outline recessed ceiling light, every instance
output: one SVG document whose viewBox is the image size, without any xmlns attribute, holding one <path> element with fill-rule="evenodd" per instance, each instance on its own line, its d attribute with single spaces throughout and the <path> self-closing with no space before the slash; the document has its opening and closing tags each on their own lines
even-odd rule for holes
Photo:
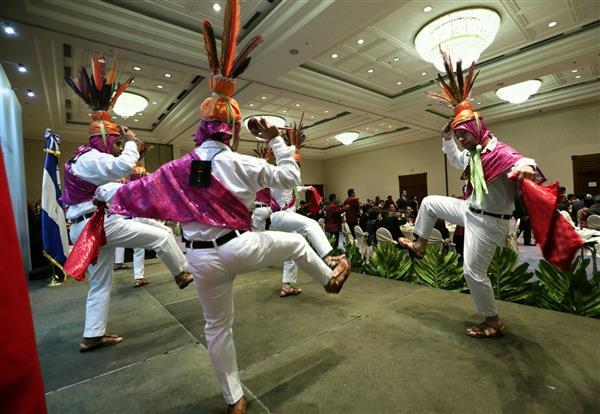
<svg viewBox="0 0 600 414">
<path fill-rule="evenodd" d="M 378 132 L 378 129 L 373 130 L 376 132 Z"/>
<path fill-rule="evenodd" d="M 336 59 L 340 56 L 336 53 L 332 53 L 334 54 L 331 54 L 331 58 Z"/>
<path fill-rule="evenodd" d="M 302 106 L 298 103 L 295 104 L 296 107 L 299 107 Z"/>
<path fill-rule="evenodd" d="M 170 78 L 173 76 L 169 73 L 166 73 L 165 72 L 164 77 L 168 78 Z"/>
<path fill-rule="evenodd" d="M 263 100 L 266 100 L 268 98 L 265 96 L 261 96 L 262 101 Z"/>
<path fill-rule="evenodd" d="M 401 59 L 398 57 L 397 57 L 393 58 L 394 63 L 395 62 L 397 62 Z"/>
<path fill-rule="evenodd" d="M 282 113 L 287 113 L 287 110 L 282 110 Z"/>
<path fill-rule="evenodd" d="M 133 66 L 133 70 L 137 71 L 141 71 L 142 69 L 141 67 L 137 66 Z"/>
<path fill-rule="evenodd" d="M 375 71 L 372 69 L 368 69 L 367 71 L 368 73 L 372 73 Z"/>
<path fill-rule="evenodd" d="M 314 119 L 314 115 L 312 115 L 311 114 L 310 119 Z"/>
<path fill-rule="evenodd" d="M 575 69 L 571 70 L 571 73 L 577 73 L 578 71 L 578 69 Z"/>
<path fill-rule="evenodd" d="M 382 126 L 385 124 L 383 123 L 381 123 L 378 125 Z"/>
<path fill-rule="evenodd" d="M 392 128 L 392 125 L 388 125 L 388 128 Z"/>
<path fill-rule="evenodd" d="M 86 115 L 90 116 L 93 114 L 89 113 Z"/>
<path fill-rule="evenodd" d="M 366 130 L 369 130 L 369 127 L 366 127 Z"/>
<path fill-rule="evenodd" d="M 328 113 L 329 111 L 328 110 L 324 110 L 324 113 Z"/>
<path fill-rule="evenodd" d="M 361 45 L 364 44 L 364 39 L 358 39 L 357 42 L 357 44 Z"/>
<path fill-rule="evenodd" d="M 222 8 L 219 3 L 214 3 L 212 6 L 213 10 L 217 12 L 221 11 Z"/>
<path fill-rule="evenodd" d="M 35 94 L 31 89 L 27 89 L 27 96 L 30 97 L 34 97 L 35 95 Z"/>
<path fill-rule="evenodd" d="M 155 105 L 157 104 L 157 101 L 152 101 L 151 103 Z"/>
<path fill-rule="evenodd" d="M 133 83 L 131 84 L 135 83 L 135 81 L 133 78 L 130 83 Z"/>
<path fill-rule="evenodd" d="M 144 114 L 140 112 L 141 113 L 136 114 L 139 116 L 143 116 Z"/>
<path fill-rule="evenodd" d="M 431 12 L 433 8 L 431 6 L 427 6 L 422 10 L 427 13 Z"/>
<path fill-rule="evenodd" d="M 4 30 L 5 34 L 12 35 L 16 34 L 16 32 L 13 27 L 9 24 L 5 24 Z"/>
<path fill-rule="evenodd" d="M 18 64 L 18 71 L 22 73 L 26 73 L 27 72 L 27 68 L 22 64 Z"/>
<path fill-rule="evenodd" d="M 421 75 L 423 76 L 427 75 L 427 72 L 422 72 Z"/>
<path fill-rule="evenodd" d="M 481 105 L 481 102 L 477 102 L 477 105 Z"/>
<path fill-rule="evenodd" d="M 578 75 L 573 78 L 578 79 L 582 78 L 582 75 Z"/>
<path fill-rule="evenodd" d="M 249 107 L 254 107 L 255 106 L 252 102 L 251 104 L 250 102 Z"/>
<path fill-rule="evenodd" d="M 557 24 L 557 22 L 556 21 L 552 21 L 548 23 L 548 27 L 551 28 L 556 26 Z"/>
<path fill-rule="evenodd" d="M 134 122 L 138 122 L 140 121 L 136 118 L 135 120 L 134 118 Z"/>
<path fill-rule="evenodd" d="M 157 84 L 156 87 L 160 89 L 164 88 L 164 86 L 160 84 Z"/>
<path fill-rule="evenodd" d="M 396 83 L 397 85 L 401 85 L 403 83 L 401 81 L 397 81 Z"/>
<path fill-rule="evenodd" d="M 112 119 L 116 119 L 115 115 L 114 117 L 113 115 Z"/>
</svg>

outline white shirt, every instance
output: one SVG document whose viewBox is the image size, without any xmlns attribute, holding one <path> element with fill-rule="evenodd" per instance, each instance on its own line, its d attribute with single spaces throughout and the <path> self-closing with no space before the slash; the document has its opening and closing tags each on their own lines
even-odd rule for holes
<svg viewBox="0 0 600 414">
<path fill-rule="evenodd" d="M 291 202 L 293 195 L 293 190 L 289 189 L 283 189 L 272 188 L 271 191 L 272 196 L 282 209 Z M 313 186 L 296 186 L 296 193 L 302 193 L 311 190 Z M 285 210 L 296 211 L 296 202 L 299 200 L 295 200 L 295 204 Z"/>
<path fill-rule="evenodd" d="M 515 183 L 507 177 L 507 173 L 500 175 L 491 182 L 487 182 L 488 193 L 484 195 L 481 206 L 477 202 L 476 197 L 473 197 L 474 193 L 469 196 L 468 204 L 474 208 L 493 213 L 511 215 L 514 210 L 515 187 Z M 453 139 L 447 140 L 442 139 L 443 147 L 443 151 L 446 155 L 450 164 L 464 171 L 469 165 L 470 161 L 469 150 L 460 151 Z M 511 171 L 516 167 L 523 165 L 529 165 L 536 168 L 537 166 L 534 160 L 530 158 L 522 158 L 516 162 Z M 498 142 L 496 138 L 492 137 L 482 152 L 483 153 L 494 150 Z"/>
<path fill-rule="evenodd" d="M 125 142 L 123 151 L 120 156 L 116 157 L 110 154 L 101 152 L 95 149 L 81 155 L 71 166 L 71 172 L 79 178 L 99 186 L 115 181 L 129 174 L 135 165 L 139 158 L 139 154 L 136 143 L 132 141 Z M 67 219 L 73 219 L 96 210 L 91 200 L 85 202 L 70 206 L 69 207 L 66 214 Z"/>
<path fill-rule="evenodd" d="M 270 165 L 266 160 L 233 152 L 226 144 L 212 140 L 206 141 L 200 146 L 194 150 L 197 156 L 202 160 L 212 160 L 212 173 L 225 187 L 239 198 L 246 206 L 250 210 L 254 207 L 256 192 L 263 188 L 282 189 L 291 188 L 300 184 L 300 169 L 294 159 L 295 147 L 286 145 L 282 137 L 276 137 L 269 142 L 276 160 L 277 166 Z M 182 229 L 186 239 L 191 240 L 209 241 L 220 237 L 232 231 L 199 223 L 181 223 Z"/>
</svg>

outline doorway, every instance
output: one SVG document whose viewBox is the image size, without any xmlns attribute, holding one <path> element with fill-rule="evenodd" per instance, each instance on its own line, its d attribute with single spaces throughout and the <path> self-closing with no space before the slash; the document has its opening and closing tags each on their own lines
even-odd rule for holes
<svg viewBox="0 0 600 414">
<path fill-rule="evenodd" d="M 427 182 L 427 173 L 418 173 L 420 174 L 402 175 L 398 176 L 399 191 L 399 195 L 401 194 L 402 190 L 406 190 L 408 195 L 409 199 L 416 195 L 419 202 L 420 203 L 424 197 L 428 195 Z"/>
<path fill-rule="evenodd" d="M 573 171 L 574 193 L 578 195 L 581 194 L 590 194 L 595 195 L 600 193 L 600 154 L 590 154 L 586 155 L 572 156 Z"/>
</svg>

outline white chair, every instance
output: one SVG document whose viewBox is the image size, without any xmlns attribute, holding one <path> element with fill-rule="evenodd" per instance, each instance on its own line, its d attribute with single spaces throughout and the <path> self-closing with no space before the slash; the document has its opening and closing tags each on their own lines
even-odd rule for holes
<svg viewBox="0 0 600 414">
<path fill-rule="evenodd" d="M 346 244 L 350 243 L 354 243 L 354 239 L 352 235 L 351 231 L 347 222 L 344 221 L 342 225 L 342 231 L 345 241 Z"/>
<path fill-rule="evenodd" d="M 434 228 L 435 229 L 432 229 L 431 233 L 428 239 L 428 245 L 433 245 L 437 247 L 439 252 L 442 248 L 446 241 L 443 238 L 440 231 Z"/>
<path fill-rule="evenodd" d="M 507 235 L 505 246 L 510 248 L 518 253 L 519 249 L 517 241 L 519 231 L 520 219 L 515 220 L 511 219 L 509 223 L 509 231 Z"/>
<path fill-rule="evenodd" d="M 409 223 L 407 223 L 399 227 L 404 237 L 409 240 L 412 241 L 414 238 L 413 229 L 415 228 Z"/>
<path fill-rule="evenodd" d="M 397 241 L 393 239 L 392 235 L 390 231 L 384 227 L 381 227 L 376 230 L 376 238 L 379 244 L 380 243 L 392 243 L 397 244 Z"/>
<path fill-rule="evenodd" d="M 600 215 L 590 215 L 587 220 L 587 224 L 588 228 L 594 230 L 599 230 L 600 232 Z"/>
<path fill-rule="evenodd" d="M 324 218 L 319 218 L 318 221 L 318 223 L 323 231 L 325 231 L 325 222 Z"/>
<path fill-rule="evenodd" d="M 560 213 L 565 219 L 568 223 L 569 223 L 574 227 L 576 227 L 574 222 L 573 221 L 571 215 L 567 212 L 569 211 L 561 210 Z"/>
<path fill-rule="evenodd" d="M 356 243 L 358 247 L 361 254 L 365 257 L 370 256 L 371 250 L 370 246 L 368 246 L 367 241 L 368 233 L 365 233 L 360 226 L 356 225 L 354 228 L 356 239 Z"/>
</svg>

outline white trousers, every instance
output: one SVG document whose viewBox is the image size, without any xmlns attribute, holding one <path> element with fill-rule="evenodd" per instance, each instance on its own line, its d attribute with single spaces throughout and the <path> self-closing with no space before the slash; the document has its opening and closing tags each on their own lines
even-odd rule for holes
<svg viewBox="0 0 600 414">
<path fill-rule="evenodd" d="M 134 280 L 140 279 L 144 279 L 145 267 L 145 253 L 146 249 L 142 248 L 135 248 L 133 252 L 133 266 Z M 139 218 L 135 217 L 130 220 L 134 220 L 144 224 L 150 225 L 163 230 L 171 234 L 171 237 L 175 238 L 172 229 L 169 227 L 156 220 L 147 218 Z"/>
<path fill-rule="evenodd" d="M 206 322 L 205 329 L 208 350 L 214 372 L 221 387 L 225 401 L 229 404 L 235 403 L 243 394 L 237 363 L 236 352 L 232 330 L 234 317 L 233 294 L 233 282 L 237 274 L 251 272 L 265 267 L 279 265 L 283 260 L 293 259 L 301 269 L 313 277 L 319 284 L 324 285 L 329 281 L 332 271 L 310 247 L 304 238 L 298 234 L 269 231 L 263 232 L 247 232 L 217 248 L 201 249 L 188 249 L 188 265 L 194 276 L 195 283 L 203 310 L 203 315 Z"/>
<path fill-rule="evenodd" d="M 497 246 L 504 246 L 507 237 L 509 220 L 505 220 L 471 212 L 464 200 L 441 196 L 428 196 L 423 199 L 415 225 L 414 231 L 419 237 L 428 238 L 437 219 L 439 218 L 464 227 L 464 275 L 468 285 L 478 313 L 486 317 L 498 315 L 492 286 L 487 271 Z"/>
<path fill-rule="evenodd" d="M 102 247 L 96 264 L 88 267 L 89 276 L 88 280 L 89 288 L 86 305 L 84 337 L 96 337 L 105 335 L 108 315 L 115 249 L 116 246 L 134 248 L 142 248 L 156 251 L 158 256 L 173 275 L 176 276 L 186 269 L 186 259 L 174 239 L 172 233 L 159 228 L 132 220 L 127 220 L 118 215 L 105 216 L 104 228 L 107 240 L 107 244 Z M 71 225 L 70 234 L 72 242 L 76 241 L 88 220 L 85 220 Z"/>
<path fill-rule="evenodd" d="M 115 250 L 115 254 L 114 263 L 117 264 L 124 264 L 125 248 L 121 247 L 116 247 Z"/>
<path fill-rule="evenodd" d="M 276 231 L 295 232 L 307 237 L 320 257 L 324 257 L 327 253 L 331 252 L 332 248 L 324 232 L 316 221 L 307 217 L 290 210 L 284 210 L 271 214 L 271 229 Z M 294 260 L 284 261 L 283 270 L 283 274 L 282 283 L 296 283 L 298 270 Z"/>
</svg>

